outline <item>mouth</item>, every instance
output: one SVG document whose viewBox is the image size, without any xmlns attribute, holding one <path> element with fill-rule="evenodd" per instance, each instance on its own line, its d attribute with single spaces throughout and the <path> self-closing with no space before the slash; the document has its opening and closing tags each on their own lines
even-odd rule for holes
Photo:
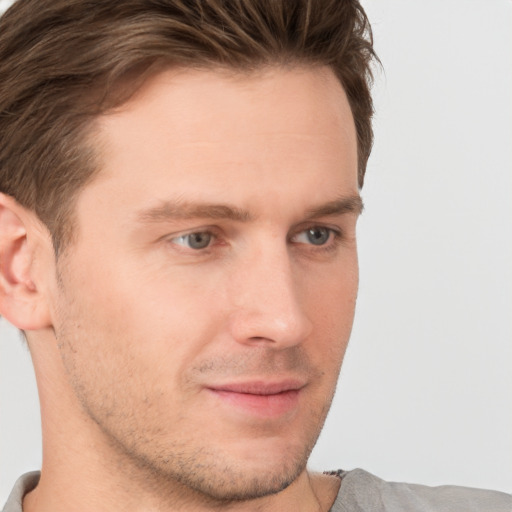
<svg viewBox="0 0 512 512">
<path fill-rule="evenodd" d="M 255 381 L 225 384 L 210 386 L 205 388 L 215 397 L 232 411 L 236 411 L 254 416 L 273 418 L 289 415 L 298 408 L 300 396 L 306 384 L 297 380 L 287 380 L 274 382 L 262 381 Z"/>
</svg>

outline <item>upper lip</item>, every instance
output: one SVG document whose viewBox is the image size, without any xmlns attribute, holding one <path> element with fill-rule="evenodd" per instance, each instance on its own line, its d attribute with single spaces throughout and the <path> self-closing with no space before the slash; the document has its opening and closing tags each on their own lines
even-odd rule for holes
<svg viewBox="0 0 512 512">
<path fill-rule="evenodd" d="M 305 386 L 305 382 L 297 379 L 286 379 L 288 380 L 272 381 L 256 380 L 252 381 L 238 382 L 224 384 L 212 385 L 207 386 L 208 389 L 215 391 L 260 395 L 272 395 L 282 393 L 288 391 L 294 391 L 299 390 Z"/>
</svg>

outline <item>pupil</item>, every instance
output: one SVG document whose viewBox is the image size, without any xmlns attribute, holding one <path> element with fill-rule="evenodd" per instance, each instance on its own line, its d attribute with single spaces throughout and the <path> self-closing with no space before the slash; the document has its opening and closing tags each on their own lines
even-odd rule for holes
<svg viewBox="0 0 512 512">
<path fill-rule="evenodd" d="M 209 244 L 211 240 L 211 236 L 207 233 L 195 233 L 190 235 L 189 243 L 191 248 L 197 249 L 201 249 L 207 247 Z"/>
<path fill-rule="evenodd" d="M 308 230 L 308 238 L 311 243 L 315 245 L 323 245 L 328 241 L 329 237 L 329 232 L 327 228 L 322 228 L 312 228 Z"/>
</svg>

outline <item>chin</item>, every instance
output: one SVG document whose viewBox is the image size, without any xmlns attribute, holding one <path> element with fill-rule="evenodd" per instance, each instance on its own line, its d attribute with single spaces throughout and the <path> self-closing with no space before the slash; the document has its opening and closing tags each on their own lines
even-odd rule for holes
<svg viewBox="0 0 512 512">
<path fill-rule="evenodd" d="M 288 461 L 278 464 L 274 461 L 270 461 L 265 465 L 249 463 L 245 463 L 234 466 L 218 466 L 214 468 L 202 468 L 203 471 L 185 475 L 180 475 L 180 482 L 200 495 L 208 501 L 221 502 L 225 503 L 230 502 L 253 500 L 272 495 L 281 492 L 294 482 L 306 468 L 306 461 Z"/>
<path fill-rule="evenodd" d="M 173 482 L 182 488 L 183 492 L 194 495 L 198 502 L 214 505 L 225 505 L 231 502 L 253 500 L 276 494 L 290 486 L 305 470 L 310 449 L 296 440 L 293 444 L 275 440 L 257 440 L 253 443 L 246 441 L 238 440 L 215 449 L 206 446 L 198 447 L 193 451 L 166 451 L 171 455 L 164 457 L 136 456 L 139 468 L 147 475 L 151 474 L 156 482 L 168 487 L 174 487 Z"/>
</svg>

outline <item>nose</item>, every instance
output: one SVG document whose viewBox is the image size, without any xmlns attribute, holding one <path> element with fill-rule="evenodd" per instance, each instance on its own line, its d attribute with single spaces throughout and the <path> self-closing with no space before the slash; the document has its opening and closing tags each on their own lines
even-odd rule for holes
<svg viewBox="0 0 512 512">
<path fill-rule="evenodd" d="M 238 343 L 253 345 L 270 345 L 276 349 L 286 348 L 299 344 L 311 334 L 313 325 L 305 310 L 304 295 L 305 289 L 301 285 L 301 274 L 294 268 L 286 247 L 276 250 L 260 251 L 252 257 L 240 262 L 232 275 L 231 284 L 232 297 L 234 297 L 232 313 L 230 317 L 230 326 L 231 334 Z"/>
</svg>

